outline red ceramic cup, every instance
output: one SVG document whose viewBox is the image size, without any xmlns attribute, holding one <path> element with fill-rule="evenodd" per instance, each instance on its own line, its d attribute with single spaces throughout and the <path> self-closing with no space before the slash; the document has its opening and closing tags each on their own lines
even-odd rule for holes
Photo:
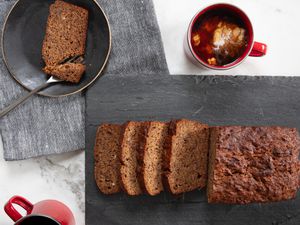
<svg viewBox="0 0 300 225">
<path fill-rule="evenodd" d="M 73 215 L 71 211 L 67 206 L 60 202 L 55 200 L 46 200 L 33 204 L 24 198 L 19 196 L 14 196 L 5 204 L 4 209 L 7 214 L 15 223 L 15 225 L 75 225 L 75 220 Z M 22 216 L 15 208 L 13 204 L 16 204 L 22 207 L 26 212 L 26 216 Z"/>
<path fill-rule="evenodd" d="M 201 67 L 204 68 L 219 70 L 223 70 L 230 69 L 238 65 L 244 61 L 248 56 L 258 57 L 266 55 L 267 49 L 267 45 L 262 43 L 256 42 L 254 40 L 254 33 L 252 24 L 249 18 L 244 11 L 237 7 L 233 5 L 224 3 L 217 4 L 211 5 L 201 10 L 195 15 L 190 23 L 184 42 L 184 46 L 185 52 L 188 57 L 192 62 Z M 248 43 L 247 47 L 242 55 L 237 59 L 233 62 L 222 66 L 218 66 L 210 65 L 204 61 L 197 55 L 193 49 L 192 44 L 192 30 L 195 24 L 199 19 L 200 21 L 202 16 L 206 13 L 213 11 L 218 11 L 221 10 L 235 16 L 240 19 L 243 23 L 248 34 Z"/>
</svg>

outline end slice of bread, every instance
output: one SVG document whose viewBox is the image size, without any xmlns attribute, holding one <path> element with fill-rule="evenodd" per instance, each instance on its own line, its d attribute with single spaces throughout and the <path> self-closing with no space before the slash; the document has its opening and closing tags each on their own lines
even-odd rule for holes
<svg viewBox="0 0 300 225">
<path fill-rule="evenodd" d="M 200 123 L 196 121 L 181 119 L 182 120 L 172 121 L 169 128 L 169 133 L 171 136 L 171 140 L 168 147 L 165 160 L 167 169 L 165 173 L 166 179 L 166 184 L 172 194 L 179 194 L 197 189 L 198 188 L 202 188 L 206 186 L 207 178 L 208 142 L 209 144 L 209 132 L 208 125 Z"/>
<path fill-rule="evenodd" d="M 121 135 L 123 130 L 121 125 L 111 124 L 103 124 L 98 128 L 96 136 L 96 140 L 94 150 L 94 154 L 95 166 L 94 171 L 96 183 L 102 193 L 106 194 L 112 194 L 117 193 L 121 191 L 120 180 L 120 155 Z"/>
<path fill-rule="evenodd" d="M 155 121 L 150 122 L 145 135 L 145 143 L 142 150 L 143 154 L 143 169 L 142 167 L 143 182 L 145 189 L 148 194 L 153 196 L 158 194 L 164 190 L 163 186 L 162 177 L 163 156 L 165 155 L 165 144 L 168 134 L 168 123 Z"/>
<path fill-rule="evenodd" d="M 139 175 L 141 166 L 140 158 L 141 150 L 141 141 L 145 134 L 145 129 L 148 123 L 149 122 L 141 122 L 129 121 L 125 126 L 122 140 L 121 149 L 121 169 L 120 171 L 121 175 L 121 179 L 122 185 L 127 194 L 132 195 L 139 195 L 143 193 L 143 189 L 140 183 Z"/>
</svg>

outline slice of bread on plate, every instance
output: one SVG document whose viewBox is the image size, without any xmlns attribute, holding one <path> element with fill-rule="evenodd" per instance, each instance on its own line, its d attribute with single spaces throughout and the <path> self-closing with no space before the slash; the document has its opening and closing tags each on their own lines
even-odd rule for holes
<svg viewBox="0 0 300 225">
<path fill-rule="evenodd" d="M 80 63 L 67 63 L 63 64 L 57 65 L 52 66 L 52 65 L 43 67 L 43 70 L 45 73 L 50 74 L 62 80 L 67 81 L 74 83 L 78 83 L 80 80 L 85 71 L 85 65 Z"/>
<path fill-rule="evenodd" d="M 56 0 L 50 7 L 46 28 L 46 32 L 43 43 L 42 50 L 42 57 L 46 65 L 44 71 L 48 74 L 53 75 L 62 80 L 74 82 L 78 82 L 82 75 L 85 69 L 84 65 L 80 67 L 72 65 L 55 68 L 52 68 L 64 64 L 72 57 L 83 56 L 85 52 L 88 24 L 88 10 L 83 8 L 60 0 Z M 67 67 L 71 72 L 66 72 Z M 50 65 L 52 69 L 46 67 Z"/>
</svg>

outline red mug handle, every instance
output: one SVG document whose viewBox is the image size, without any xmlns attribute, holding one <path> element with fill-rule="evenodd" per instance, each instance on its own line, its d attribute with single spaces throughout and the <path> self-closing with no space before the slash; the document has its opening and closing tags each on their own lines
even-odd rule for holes
<svg viewBox="0 0 300 225">
<path fill-rule="evenodd" d="M 267 45 L 263 43 L 258 42 L 254 42 L 254 44 L 250 53 L 249 56 L 256 57 L 260 57 L 266 55 L 267 51 Z"/>
<path fill-rule="evenodd" d="M 16 204 L 20 206 L 27 211 L 27 215 L 30 214 L 33 208 L 33 204 L 29 202 L 29 201 L 24 198 L 20 196 L 13 196 L 13 197 L 9 199 L 9 201 L 5 204 L 4 209 L 8 216 L 15 222 L 22 218 L 22 215 L 14 208 L 13 204 Z"/>
</svg>

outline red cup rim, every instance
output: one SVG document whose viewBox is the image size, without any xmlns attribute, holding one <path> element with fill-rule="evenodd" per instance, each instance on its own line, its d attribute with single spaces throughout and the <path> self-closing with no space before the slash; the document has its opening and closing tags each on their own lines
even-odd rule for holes
<svg viewBox="0 0 300 225">
<path fill-rule="evenodd" d="M 33 214 L 29 214 L 31 215 L 27 215 L 21 218 L 13 224 L 16 225 L 20 225 L 20 223 L 21 223 L 26 219 L 32 217 L 43 217 L 51 220 L 57 224 L 57 225 L 61 225 L 61 223 L 60 223 L 56 220 L 51 217 L 45 215 Z"/>
<path fill-rule="evenodd" d="M 192 53 L 193 57 L 204 66 L 210 69 L 221 70 L 225 70 L 233 68 L 237 66 L 245 60 L 250 53 L 253 47 L 254 43 L 254 35 L 253 26 L 248 16 L 243 10 L 236 6 L 228 3 L 217 3 L 215 4 L 209 5 L 198 11 L 192 19 L 189 25 L 187 39 L 189 48 Z M 225 6 L 238 11 L 243 17 L 242 19 L 244 23 L 248 25 L 247 30 L 249 33 L 250 39 L 249 37 L 247 49 L 244 52 L 239 58 L 232 62 L 228 64 L 221 66 L 216 66 L 210 65 L 199 57 L 194 50 L 191 43 L 191 39 L 192 29 L 194 25 L 199 18 L 201 16 L 208 11 L 211 10 L 215 9 L 215 7 L 219 7 L 221 6 Z"/>
</svg>

